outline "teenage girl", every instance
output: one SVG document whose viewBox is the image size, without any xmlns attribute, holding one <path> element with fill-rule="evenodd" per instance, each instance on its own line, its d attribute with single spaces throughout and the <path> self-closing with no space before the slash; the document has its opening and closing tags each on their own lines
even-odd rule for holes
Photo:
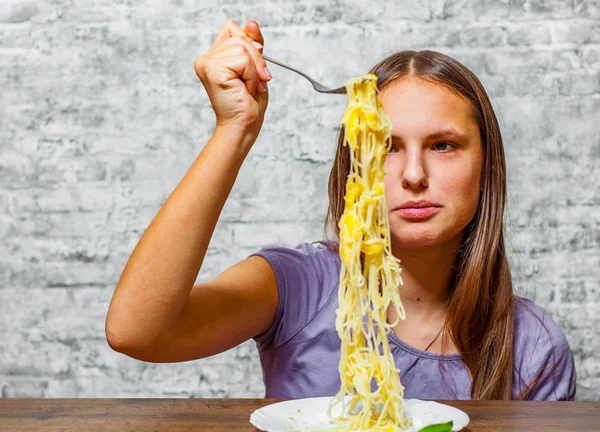
<svg viewBox="0 0 600 432">
<path fill-rule="evenodd" d="M 575 373 L 573 357 L 563 333 L 544 310 L 528 300 L 514 296 L 505 247 L 503 221 L 506 190 L 506 173 L 503 143 L 495 113 L 481 83 L 469 69 L 448 56 L 430 51 L 402 51 L 383 60 L 370 71 L 378 76 L 381 103 L 392 123 L 392 148 L 385 159 L 385 185 L 393 254 L 401 260 L 403 283 L 399 288 L 407 319 L 399 321 L 388 338 L 407 398 L 434 399 L 512 399 L 567 400 L 575 396 Z M 261 55 L 264 39 L 255 20 L 242 27 L 230 20 L 219 31 L 210 49 L 196 60 L 195 69 L 209 97 L 217 119 L 213 135 L 143 235 L 127 263 L 113 297 L 107 317 L 106 334 L 111 348 L 135 358 L 151 362 L 177 362 L 203 358 L 223 352 L 251 338 L 256 341 L 262 365 L 267 397 L 301 398 L 336 394 L 340 387 L 339 371 L 340 343 L 335 327 L 340 263 L 337 247 L 338 222 L 342 214 L 345 180 L 349 170 L 349 152 L 340 138 L 329 182 L 328 222 L 334 235 L 328 241 L 299 245 L 295 248 L 267 247 L 231 267 L 211 281 L 194 285 L 219 216 L 244 160 L 260 132 L 268 100 L 267 82 L 272 78 Z M 390 308 L 388 322 L 396 320 Z"/>
</svg>

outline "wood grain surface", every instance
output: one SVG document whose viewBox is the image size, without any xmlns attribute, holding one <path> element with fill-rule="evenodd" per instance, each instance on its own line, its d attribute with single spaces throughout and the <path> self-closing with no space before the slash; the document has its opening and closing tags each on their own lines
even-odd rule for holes
<svg viewBox="0 0 600 432">
<path fill-rule="evenodd" d="M 275 399 L 0 399 L 0 431 L 18 432 L 23 431 L 76 431 L 80 432 L 97 431 L 216 431 L 258 431 L 249 422 L 249 416 L 255 409 L 279 401 Z M 464 431 L 600 431 L 600 402 L 527 402 L 505 401 L 438 401 L 464 410 L 470 416 L 470 423 Z"/>
</svg>

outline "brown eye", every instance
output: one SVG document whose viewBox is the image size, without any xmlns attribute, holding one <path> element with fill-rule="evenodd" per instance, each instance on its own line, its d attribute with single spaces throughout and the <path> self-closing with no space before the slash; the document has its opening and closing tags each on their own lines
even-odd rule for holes
<svg viewBox="0 0 600 432">
<path fill-rule="evenodd" d="M 393 144 L 392 144 L 389 149 L 388 153 L 394 153 L 398 151 L 398 148 Z"/>
<path fill-rule="evenodd" d="M 441 152 L 447 152 L 455 148 L 456 147 L 452 144 L 447 142 L 438 142 L 434 144 L 434 150 Z"/>
</svg>

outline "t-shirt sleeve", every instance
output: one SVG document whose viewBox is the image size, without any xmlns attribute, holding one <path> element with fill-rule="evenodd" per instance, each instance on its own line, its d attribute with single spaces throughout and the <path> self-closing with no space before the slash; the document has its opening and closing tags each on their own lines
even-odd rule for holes
<svg viewBox="0 0 600 432">
<path fill-rule="evenodd" d="M 552 401 L 574 400 L 576 389 L 576 372 L 573 355 L 564 334 L 551 317 L 544 309 L 531 302 L 522 302 L 523 308 L 517 328 L 517 352 L 515 352 L 517 373 L 517 384 L 519 388 L 519 392 L 527 387 L 531 388 L 527 399 L 531 400 Z"/>
<path fill-rule="evenodd" d="M 337 282 L 339 278 L 339 265 L 336 261 L 334 253 L 321 244 L 314 245 L 307 243 L 303 243 L 294 248 L 274 247 L 267 247 L 260 250 L 253 255 L 262 257 L 268 261 L 274 272 L 277 280 L 279 296 L 278 308 L 272 324 L 263 334 L 253 337 L 259 346 L 277 348 L 295 337 L 320 311 L 337 291 Z"/>
</svg>

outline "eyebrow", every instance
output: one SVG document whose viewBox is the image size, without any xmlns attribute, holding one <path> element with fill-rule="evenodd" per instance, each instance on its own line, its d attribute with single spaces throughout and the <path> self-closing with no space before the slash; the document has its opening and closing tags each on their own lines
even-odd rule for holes
<svg viewBox="0 0 600 432">
<path fill-rule="evenodd" d="M 426 136 L 426 140 L 433 140 L 445 138 L 447 139 L 466 140 L 470 138 L 465 134 L 453 128 L 445 128 L 447 129 L 442 129 L 434 132 Z M 392 139 L 401 141 L 402 139 L 399 135 L 392 135 Z"/>
</svg>

